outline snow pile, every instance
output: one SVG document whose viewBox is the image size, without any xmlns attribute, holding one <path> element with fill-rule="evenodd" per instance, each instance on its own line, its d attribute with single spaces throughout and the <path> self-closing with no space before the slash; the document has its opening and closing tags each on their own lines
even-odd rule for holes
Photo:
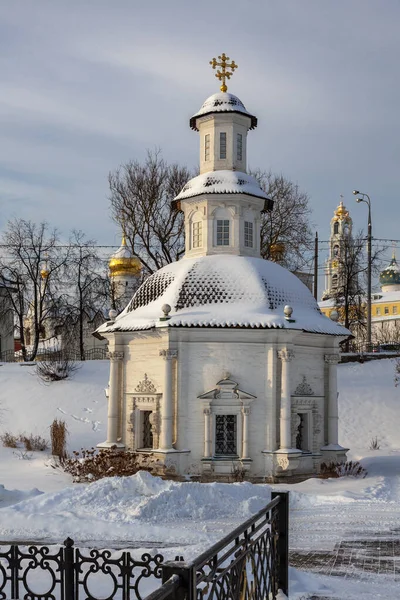
<svg viewBox="0 0 400 600">
<path fill-rule="evenodd" d="M 270 500 L 270 486 L 255 486 L 249 483 L 226 484 L 218 483 L 205 484 L 164 481 L 145 472 L 141 472 L 131 477 L 121 478 L 107 478 L 88 485 L 75 485 L 56 492 L 39 495 L 0 510 L 0 539 L 42 539 L 59 541 L 68 535 L 76 540 L 125 540 L 129 542 L 137 540 L 174 544 L 196 544 L 210 537 L 204 534 L 208 523 L 216 538 L 221 537 L 225 530 L 217 523 L 229 523 L 232 528 L 262 509 Z"/>
<path fill-rule="evenodd" d="M 44 494 L 36 488 L 29 490 L 25 491 L 17 490 L 10 490 L 6 489 L 4 485 L 0 484 L 0 509 L 10 505 L 14 505 L 22 501 L 27 500 L 36 496 Z"/>
</svg>

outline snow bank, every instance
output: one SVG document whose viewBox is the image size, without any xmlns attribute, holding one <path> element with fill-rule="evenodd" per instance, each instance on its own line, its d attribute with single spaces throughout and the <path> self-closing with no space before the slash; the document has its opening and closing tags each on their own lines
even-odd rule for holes
<svg viewBox="0 0 400 600">
<path fill-rule="evenodd" d="M 17 490 L 7 490 L 4 485 L 0 484 L 0 509 L 8 506 L 16 504 L 24 500 L 29 499 L 44 493 L 35 488 L 30 490 L 25 491 Z"/>
</svg>

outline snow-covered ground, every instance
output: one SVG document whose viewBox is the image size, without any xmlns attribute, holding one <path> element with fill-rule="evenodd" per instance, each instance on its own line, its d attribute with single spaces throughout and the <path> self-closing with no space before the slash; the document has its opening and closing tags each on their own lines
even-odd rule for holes
<svg viewBox="0 0 400 600">
<path fill-rule="evenodd" d="M 269 502 L 271 487 L 266 485 L 178 483 L 158 480 L 146 473 L 123 479 L 113 478 L 86 485 L 72 484 L 69 476 L 49 466 L 49 456 L 44 453 L 34 453 L 31 458 L 23 458 L 23 453 L 0 446 L 0 540 L 38 540 L 59 542 L 69 535 L 82 545 L 106 545 L 134 546 L 133 553 L 141 553 L 143 548 L 159 551 L 168 559 L 180 554 L 189 559 Z M 291 489 L 291 548 L 293 552 L 320 551 L 332 552 L 340 543 L 390 534 L 400 527 L 400 388 L 394 388 L 394 364 L 390 359 L 363 364 L 339 365 L 340 443 L 351 448 L 350 457 L 360 460 L 369 473 L 365 479 L 344 478 L 336 480 L 313 479 L 291 486 L 274 486 L 275 489 Z M 45 385 L 36 378 L 34 367 L 3 364 L 0 368 L 0 406 L 2 410 L 0 430 L 49 437 L 49 427 L 54 417 L 65 419 L 69 432 L 69 450 L 92 446 L 106 438 L 106 404 L 104 389 L 108 379 L 108 361 L 87 362 L 67 381 Z M 313 594 L 329 598 L 400 598 L 400 582 L 390 577 L 371 572 L 370 577 L 354 578 L 346 572 L 343 577 L 313 574 L 291 569 L 291 599 L 308 598 Z M 371 439 L 377 435 L 381 450 L 369 450 Z"/>
</svg>

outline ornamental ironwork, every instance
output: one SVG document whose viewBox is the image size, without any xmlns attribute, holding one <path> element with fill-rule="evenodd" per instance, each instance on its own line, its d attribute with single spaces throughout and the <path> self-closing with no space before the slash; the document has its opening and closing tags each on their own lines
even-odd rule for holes
<svg viewBox="0 0 400 600">
<path fill-rule="evenodd" d="M 217 415 L 215 416 L 216 422 L 215 449 L 215 455 L 236 455 L 237 453 L 236 433 L 237 415 Z"/>
</svg>

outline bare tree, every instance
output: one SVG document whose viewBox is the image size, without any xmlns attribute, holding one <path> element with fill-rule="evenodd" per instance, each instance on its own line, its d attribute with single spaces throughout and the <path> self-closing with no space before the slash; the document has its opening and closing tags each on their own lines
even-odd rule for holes
<svg viewBox="0 0 400 600">
<path fill-rule="evenodd" d="M 297 185 L 282 175 L 277 175 L 270 172 L 257 169 L 250 172 L 259 182 L 261 186 L 274 202 L 273 210 L 262 215 L 261 234 L 261 254 L 263 258 L 277 262 L 293 271 L 302 268 L 307 261 L 307 254 L 313 247 L 312 223 L 310 219 L 311 211 L 309 204 L 309 198 L 306 192 L 301 191 Z"/>
<path fill-rule="evenodd" d="M 333 296 L 339 313 L 341 322 L 359 339 L 363 339 L 365 332 L 365 314 L 367 261 L 365 256 L 366 246 L 366 239 L 363 231 L 359 231 L 355 237 L 349 235 L 341 239 L 336 257 L 337 263 L 337 284 L 335 292 Z M 380 263 L 381 256 L 385 249 L 374 251 L 372 258 L 373 271 L 378 271 Z"/>
<path fill-rule="evenodd" d="M 152 273 L 167 264 L 178 260 L 184 252 L 184 228 L 183 215 L 172 208 L 171 202 L 191 176 L 187 168 L 175 164 L 169 165 L 163 160 L 159 151 L 148 151 L 144 164 L 137 161 L 131 161 L 109 174 L 110 197 L 113 218 L 124 230 L 132 248 L 133 255 L 139 258 L 148 274 Z"/>
<path fill-rule="evenodd" d="M 104 310 L 109 304 L 109 297 L 107 297 L 108 283 L 108 278 L 104 272 L 103 266 L 93 240 L 87 240 L 82 231 L 73 231 L 70 246 L 69 258 L 67 266 L 67 272 L 68 290 L 65 305 L 63 310 L 64 316 L 62 331 L 65 346 L 70 347 L 78 345 L 81 360 L 85 360 L 85 339 L 87 335 L 85 329 L 95 318 L 97 312 L 103 314 Z"/>
<path fill-rule="evenodd" d="M 56 230 L 49 230 L 49 225 L 45 222 L 38 224 L 22 219 L 16 219 L 9 222 L 1 240 L 6 249 L 6 256 L 0 259 L 0 284 L 5 285 L 6 294 L 14 312 L 16 329 L 20 336 L 21 348 L 24 360 L 32 360 L 36 357 L 42 333 L 47 320 L 55 318 L 58 308 L 58 295 L 60 283 L 60 274 L 68 259 L 68 251 L 64 251 L 57 247 L 58 235 Z M 26 340 L 25 320 L 28 314 L 30 321 L 30 339 Z M 6 286 L 9 280 L 13 283 L 12 289 Z"/>
</svg>

